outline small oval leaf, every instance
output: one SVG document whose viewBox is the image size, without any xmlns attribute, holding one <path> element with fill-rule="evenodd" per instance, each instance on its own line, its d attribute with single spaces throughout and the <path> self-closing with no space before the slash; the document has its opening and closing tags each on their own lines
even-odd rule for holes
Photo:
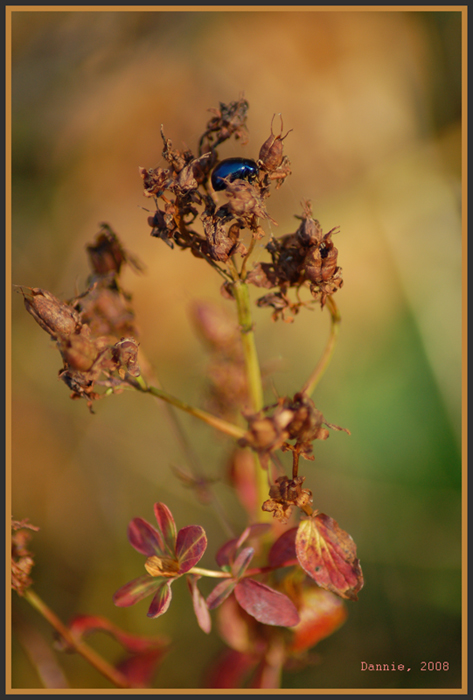
<svg viewBox="0 0 473 700">
<path fill-rule="evenodd" d="M 303 651 L 312 647 L 320 641 L 334 632 L 344 623 L 347 617 L 346 603 L 339 597 L 328 591 L 314 585 L 313 587 L 303 589 L 299 607 L 300 623 L 293 628 L 294 635 L 291 645 L 291 650 L 297 652 Z"/>
<path fill-rule="evenodd" d="M 164 553 L 163 550 L 164 543 L 159 533 L 146 521 L 141 518 L 137 517 L 130 522 L 128 528 L 128 538 L 130 543 L 137 551 L 146 556 L 159 555 Z"/>
<path fill-rule="evenodd" d="M 220 567 L 227 566 L 231 563 L 237 547 L 236 547 L 238 540 L 237 538 L 233 538 L 222 545 L 217 552 L 215 556 L 216 562 Z"/>
<path fill-rule="evenodd" d="M 257 620 L 263 624 L 287 627 L 293 626 L 299 623 L 300 619 L 296 607 L 287 596 L 261 583 L 250 578 L 245 578 L 238 582 L 235 588 L 235 596 L 238 602 L 243 609 Z"/>
<path fill-rule="evenodd" d="M 160 584 L 148 610 L 147 616 L 151 618 L 157 617 L 165 613 L 168 609 L 172 599 L 171 580 L 164 580 Z"/>
<path fill-rule="evenodd" d="M 344 598 L 357 600 L 357 593 L 362 587 L 364 582 L 360 564 L 356 556 L 356 546 L 350 535 L 341 529 L 333 519 L 324 514 L 319 514 L 300 522 L 296 538 L 296 552 L 299 563 L 309 576 L 315 580 L 318 585 Z"/>
<path fill-rule="evenodd" d="M 155 591 L 163 579 L 150 577 L 149 575 L 144 575 L 131 581 L 120 588 L 113 596 L 113 600 L 114 604 L 120 607 L 128 607 L 140 601 Z"/>
<path fill-rule="evenodd" d="M 154 512 L 158 525 L 158 529 L 162 536 L 165 549 L 171 556 L 175 556 L 176 532 L 176 527 L 174 519 L 171 512 L 167 506 L 163 503 L 154 503 Z"/>
<path fill-rule="evenodd" d="M 232 573 L 235 578 L 240 578 L 246 570 L 254 555 L 254 548 L 248 547 L 242 550 L 237 557 L 234 562 L 232 566 Z"/>
<path fill-rule="evenodd" d="M 290 564 L 297 564 L 297 558 L 295 544 L 295 540 L 298 528 L 294 527 L 287 530 L 273 543 L 268 555 L 268 562 L 271 567 L 281 567 Z"/>
<path fill-rule="evenodd" d="M 200 592 L 197 586 L 197 582 L 200 576 L 190 575 L 187 578 L 187 582 L 192 598 L 194 611 L 200 628 L 207 634 L 211 632 L 211 619 L 206 601 Z"/>
<path fill-rule="evenodd" d="M 200 526 L 191 525 L 183 528 L 179 531 L 177 536 L 176 551 L 177 558 L 180 566 L 179 571 L 182 574 L 188 571 L 200 560 L 204 553 L 207 546 L 207 538 L 204 529 Z"/>
<path fill-rule="evenodd" d="M 209 595 L 206 600 L 209 611 L 210 610 L 214 609 L 220 605 L 224 600 L 230 596 L 234 589 L 236 584 L 236 581 L 232 579 L 225 579 L 225 580 L 217 584 Z"/>
</svg>

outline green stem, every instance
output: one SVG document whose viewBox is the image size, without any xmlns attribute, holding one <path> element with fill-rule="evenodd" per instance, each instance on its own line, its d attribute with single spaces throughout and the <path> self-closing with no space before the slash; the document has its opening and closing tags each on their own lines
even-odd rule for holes
<svg viewBox="0 0 473 700">
<path fill-rule="evenodd" d="M 332 357 L 338 337 L 339 327 L 341 321 L 341 317 L 332 296 L 327 297 L 327 306 L 331 315 L 331 328 L 329 338 L 323 354 L 315 368 L 300 392 L 309 396 L 312 394 L 326 369 Z"/>
<path fill-rule="evenodd" d="M 187 572 L 189 574 L 194 574 L 202 576 L 217 578 L 231 578 L 232 574 L 221 571 L 210 570 L 198 567 L 194 567 Z"/>
<path fill-rule="evenodd" d="M 141 376 L 137 378 L 128 379 L 128 382 L 137 389 L 145 393 L 148 393 L 167 402 L 197 418 L 205 422 L 209 425 L 229 435 L 238 439 L 245 435 L 245 430 L 213 415 L 192 406 L 169 394 L 163 390 L 153 386 L 147 386 L 143 378 Z"/>
<path fill-rule="evenodd" d="M 263 396 L 261 376 L 255 342 L 249 297 L 248 285 L 240 281 L 236 281 L 233 286 L 234 295 L 237 303 L 238 315 L 248 381 L 250 397 L 253 409 L 255 413 L 259 412 L 263 406 Z"/>
<path fill-rule="evenodd" d="M 263 407 L 263 392 L 261 375 L 254 336 L 248 285 L 238 279 L 233 285 L 233 291 L 236 301 L 247 376 L 250 399 L 253 412 L 258 413 Z M 258 502 L 260 506 L 268 496 L 268 473 L 261 467 L 259 456 L 255 453 L 254 457 L 256 478 L 258 491 Z M 257 513 L 261 519 L 270 519 L 270 513 Z"/>
<path fill-rule="evenodd" d="M 132 688 L 125 676 L 114 668 L 90 647 L 83 642 L 76 639 L 70 631 L 55 614 L 32 589 L 27 589 L 24 593 L 24 597 L 54 628 L 66 641 L 70 646 L 82 656 L 104 676 L 110 680 L 116 687 L 123 688 Z"/>
</svg>

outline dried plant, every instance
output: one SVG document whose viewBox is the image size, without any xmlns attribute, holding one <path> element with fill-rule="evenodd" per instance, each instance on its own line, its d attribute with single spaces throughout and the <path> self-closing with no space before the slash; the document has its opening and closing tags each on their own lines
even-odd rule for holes
<svg viewBox="0 0 473 700">
<path fill-rule="evenodd" d="M 143 266 L 127 251 L 109 224 L 102 224 L 95 241 L 87 247 L 91 271 L 86 291 L 64 302 L 45 289 L 19 287 L 27 310 L 56 344 L 63 362 L 59 374 L 75 399 L 84 399 L 92 413 L 97 400 L 129 388 L 154 396 L 214 427 L 234 439 L 233 457 L 223 468 L 246 514 L 247 526 L 218 549 L 215 569 L 198 566 L 207 548 L 207 534 L 201 526 L 182 523 L 179 530 L 170 509 L 162 502 L 154 503 L 155 524 L 136 516 L 128 526 L 128 542 L 145 557 L 143 572 L 117 590 L 112 599 L 118 607 L 127 607 L 149 596 L 148 618 L 157 618 L 171 609 L 173 582 L 185 576 L 198 624 L 204 633 L 211 633 L 215 609 L 217 630 L 228 648 L 207 672 L 202 686 L 214 688 L 279 688 L 282 670 L 310 663 L 312 647 L 339 627 L 347 616 L 345 599 L 355 601 L 364 581 L 353 540 L 331 517 L 314 509 L 314 498 L 298 468 L 300 459 L 314 461 L 314 441 L 328 439 L 330 430 L 350 432 L 328 422 L 310 397 L 331 358 L 341 319 L 333 296 L 344 284 L 333 239 L 339 227 L 325 231 L 313 216 L 310 201 L 304 201 L 295 231 L 267 240 L 268 262 L 251 263 L 255 244 L 265 237 L 264 221 L 274 222 L 267 209 L 268 199 L 292 173 L 284 149 L 290 131 L 275 133 L 273 116 L 269 135 L 255 160 L 237 157 L 219 160 L 218 146 L 231 138 L 246 142 L 248 102 L 242 98 L 213 110 L 195 152 L 176 149 L 161 127 L 165 167 L 140 168 L 145 197 L 154 202 L 154 213 L 148 217 L 151 234 L 172 248 L 186 249 L 219 275 L 222 294 L 235 307 L 236 319 L 204 302 L 194 302 L 191 318 L 210 356 L 206 408 L 197 408 L 166 392 L 152 373 L 140 347 L 131 295 L 121 287 L 121 274 L 126 264 L 140 272 Z M 80 652 L 118 687 L 149 687 L 155 667 L 163 661 L 169 640 L 161 637 L 144 638 L 124 632 L 102 617 L 79 615 L 66 628 L 31 589 L 32 558 L 26 546 L 27 525 L 16 522 L 12 556 L 12 586 L 25 597 L 60 631 L 62 648 Z M 272 319 L 292 322 L 304 307 L 318 306 L 330 314 L 331 328 L 324 354 L 299 392 L 266 406 L 254 335 L 248 285 L 269 290 L 255 302 L 272 310 Z M 130 655 L 110 668 L 82 639 L 96 631 L 109 632 Z M 212 491 L 214 477 L 195 468 L 188 473 L 176 468 L 176 477 L 210 508 L 219 508 Z M 292 451 L 292 473 L 284 475 L 279 453 Z M 204 576 L 216 583 L 206 598 L 198 586 Z M 143 503 L 143 514 L 151 511 L 151 503 Z"/>
</svg>

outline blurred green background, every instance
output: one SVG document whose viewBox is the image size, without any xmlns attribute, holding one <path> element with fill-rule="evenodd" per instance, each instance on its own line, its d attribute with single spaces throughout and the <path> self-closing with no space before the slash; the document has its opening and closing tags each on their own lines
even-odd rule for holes
<svg viewBox="0 0 473 700">
<path fill-rule="evenodd" d="M 256 157 L 275 113 L 283 114 L 285 130 L 294 129 L 284 143 L 294 173 L 268 201 L 269 212 L 279 225 L 265 228 L 276 235 L 296 231 L 301 199 L 309 198 L 324 230 L 340 225 L 336 239 L 345 285 L 335 296 L 343 319 L 338 347 L 313 399 L 329 421 L 350 428 L 352 435 L 332 433 L 328 441 L 315 445 L 315 462 L 302 464 L 317 508 L 330 515 L 355 538 L 366 583 L 343 628 L 318 645 L 319 664 L 283 676 L 284 688 L 459 688 L 461 663 L 461 12 L 292 11 L 283 11 L 12 12 L 12 106 L 13 138 L 12 283 L 45 288 L 64 300 L 83 290 L 89 270 L 84 249 L 105 220 L 116 230 L 127 248 L 147 264 L 146 275 L 125 271 L 123 285 L 133 296 L 142 347 L 168 391 L 201 406 L 205 386 L 206 356 L 188 318 L 190 301 L 205 298 L 232 309 L 219 293 L 220 279 L 201 261 L 150 237 L 138 168 L 162 165 L 160 124 L 177 149 L 185 143 L 195 151 L 212 107 L 235 100 L 243 90 L 249 103 L 249 143 L 226 142 L 219 154 Z M 61 357 L 24 308 L 21 295 L 13 294 L 12 513 L 18 519 L 27 517 L 42 529 L 33 536 L 35 589 L 64 621 L 79 613 L 104 615 L 131 632 L 170 635 L 175 645 L 154 679 L 158 688 L 199 688 L 204 670 L 223 646 L 216 634 L 206 637 L 197 626 L 184 581 L 174 583 L 170 613 L 154 621 L 146 618 L 149 600 L 128 609 L 114 608 L 111 596 L 120 585 L 142 573 L 142 557 L 127 544 L 126 525 L 136 515 L 152 521 L 152 504 L 159 499 L 172 508 L 178 527 L 197 522 L 206 529 L 210 543 L 201 565 L 213 567 L 215 550 L 227 539 L 216 518 L 171 476 L 170 464 L 186 466 L 161 404 L 131 391 L 97 403 L 92 416 L 84 403 L 70 401 L 68 388 L 57 379 Z M 296 392 L 306 379 L 327 341 L 329 314 L 303 310 L 293 324 L 272 323 L 268 309 L 255 309 L 256 338 L 262 365 L 273 369 L 272 380 L 279 394 Z M 183 422 L 208 474 L 219 474 L 231 443 L 184 415 Z M 59 658 L 72 688 L 111 687 L 81 659 L 66 655 Z M 17 636 L 13 640 L 13 688 L 41 688 L 41 683 Z M 27 637 L 37 630 L 48 645 L 52 631 L 24 601 L 14 598 L 14 615 Z M 227 483 L 216 488 L 237 531 L 245 527 L 245 516 Z M 361 663 L 404 663 L 411 673 L 361 673 Z M 112 640 L 91 641 L 113 662 L 120 652 Z M 421 661 L 449 661 L 449 672 L 420 672 Z M 264 259 L 263 239 L 255 259 Z M 268 385 L 267 402 L 275 396 Z"/>
</svg>

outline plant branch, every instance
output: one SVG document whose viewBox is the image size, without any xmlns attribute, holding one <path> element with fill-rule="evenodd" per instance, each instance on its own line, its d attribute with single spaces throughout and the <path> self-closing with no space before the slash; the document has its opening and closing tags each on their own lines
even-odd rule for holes
<svg viewBox="0 0 473 700">
<path fill-rule="evenodd" d="M 141 376 L 136 378 L 128 377 L 127 381 L 131 386 L 144 393 L 148 393 L 167 402 L 172 405 L 198 418 L 209 425 L 229 435 L 238 439 L 245 435 L 245 430 L 213 415 L 201 409 L 196 408 L 167 393 L 163 390 L 153 386 L 148 386 Z"/>
<path fill-rule="evenodd" d="M 300 392 L 310 397 L 326 369 L 332 357 L 338 337 L 339 327 L 341 321 L 341 317 L 332 296 L 329 296 L 326 303 L 331 315 L 331 328 L 328 341 L 322 356 L 312 373 Z"/>
<path fill-rule="evenodd" d="M 77 652 L 118 688 L 132 688 L 125 676 L 113 667 L 94 650 L 82 641 L 77 640 L 70 631 L 55 614 L 32 589 L 27 589 L 24 593 L 23 597 L 42 615 L 67 642 Z"/>
<path fill-rule="evenodd" d="M 243 348 L 249 393 L 252 409 L 257 414 L 263 407 L 263 392 L 261 375 L 254 335 L 249 295 L 248 285 L 238 279 L 233 285 L 233 293 L 237 303 L 238 317 Z M 258 492 L 258 503 L 262 504 L 268 495 L 268 472 L 261 467 L 259 456 L 254 453 L 255 474 Z M 270 513 L 263 515 L 259 513 L 260 518 L 266 519 L 270 517 Z"/>
</svg>

